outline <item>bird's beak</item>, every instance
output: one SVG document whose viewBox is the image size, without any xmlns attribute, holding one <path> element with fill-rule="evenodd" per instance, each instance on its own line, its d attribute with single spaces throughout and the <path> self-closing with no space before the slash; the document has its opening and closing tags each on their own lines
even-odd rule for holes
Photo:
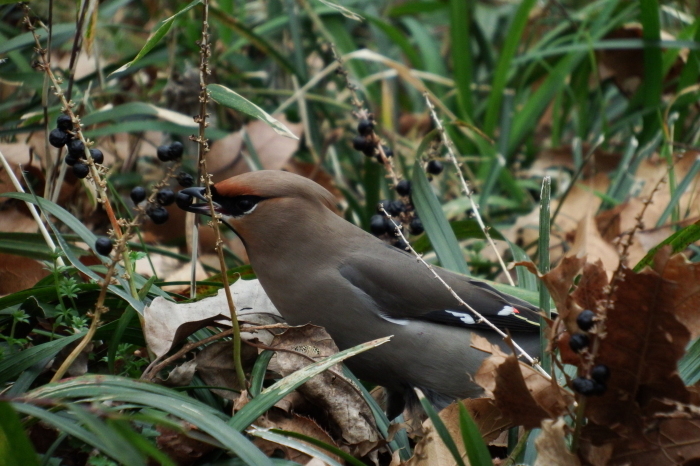
<svg viewBox="0 0 700 466">
<path fill-rule="evenodd" d="M 177 194 L 176 201 L 177 204 L 181 209 L 198 214 L 211 215 L 209 202 L 205 196 L 206 189 L 202 187 L 191 187 L 182 190 Z M 216 212 L 220 211 L 221 206 L 217 203 L 213 201 L 214 209 Z M 195 199 L 202 201 L 203 202 L 195 202 Z"/>
</svg>

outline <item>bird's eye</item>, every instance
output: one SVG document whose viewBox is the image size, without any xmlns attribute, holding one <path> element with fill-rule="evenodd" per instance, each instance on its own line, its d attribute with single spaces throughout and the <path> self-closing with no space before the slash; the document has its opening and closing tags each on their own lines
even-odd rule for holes
<svg viewBox="0 0 700 466">
<path fill-rule="evenodd" d="M 239 210 L 244 213 L 246 213 L 250 211 L 257 204 L 257 200 L 249 198 L 250 197 L 242 197 L 241 199 L 237 200 L 236 205 Z"/>
</svg>

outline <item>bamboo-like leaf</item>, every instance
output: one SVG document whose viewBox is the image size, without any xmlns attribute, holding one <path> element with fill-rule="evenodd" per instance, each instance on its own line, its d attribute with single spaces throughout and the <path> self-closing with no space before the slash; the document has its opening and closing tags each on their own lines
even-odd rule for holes
<svg viewBox="0 0 700 466">
<path fill-rule="evenodd" d="M 207 87 L 212 99 L 222 105 L 239 111 L 255 118 L 259 119 L 267 124 L 277 133 L 283 136 L 293 139 L 299 139 L 288 128 L 259 107 L 227 87 L 217 84 L 212 84 Z"/>
<path fill-rule="evenodd" d="M 172 26 L 173 22 L 180 16 L 202 2 L 202 0 L 194 0 L 172 16 L 162 21 L 154 33 L 149 38 L 133 60 L 127 63 L 110 74 L 108 77 L 124 71 L 136 63 L 153 49 L 161 39 L 165 36 Z"/>
<path fill-rule="evenodd" d="M 442 212 L 442 208 L 418 161 L 413 167 L 412 186 L 412 196 L 416 209 L 441 264 L 445 268 L 466 275 L 470 275 L 460 247 L 452 228 Z"/>
</svg>

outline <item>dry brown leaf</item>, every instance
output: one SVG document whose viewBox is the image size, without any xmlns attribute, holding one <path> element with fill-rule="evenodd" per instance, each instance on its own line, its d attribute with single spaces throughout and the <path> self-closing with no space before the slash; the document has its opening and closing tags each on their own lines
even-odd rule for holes
<svg viewBox="0 0 700 466">
<path fill-rule="evenodd" d="M 217 447 L 201 441 L 188 435 L 188 431 L 198 432 L 196 427 L 188 423 L 183 423 L 184 432 L 178 432 L 161 425 L 157 425 L 156 429 L 159 433 L 156 439 L 156 443 L 159 450 L 165 454 L 179 465 L 190 465 Z"/>
<path fill-rule="evenodd" d="M 242 387 L 239 385 L 235 370 L 233 358 L 233 343 L 230 341 L 219 341 L 207 346 L 195 356 L 197 372 L 205 383 L 210 386 L 226 387 L 236 391 L 227 390 L 211 389 L 212 392 L 223 398 L 233 400 L 237 398 Z M 242 343 L 241 348 L 241 360 L 245 371 L 249 371 L 252 367 L 257 357 L 258 353 L 257 348 Z"/>
<path fill-rule="evenodd" d="M 332 369 L 314 377 L 297 389 L 306 399 L 322 408 L 331 419 L 339 435 L 352 452 L 358 456 L 363 456 L 375 448 L 381 440 L 373 416 L 358 387 L 343 375 L 341 365 L 336 365 Z M 270 346 L 274 348 L 294 351 L 278 351 L 275 357 L 270 363 L 270 369 L 286 376 L 316 361 L 337 353 L 337 347 L 331 338 L 323 328 L 309 325 L 293 327 L 276 336 Z"/>
<path fill-rule="evenodd" d="M 220 289 L 216 296 L 192 303 L 177 303 L 158 297 L 144 310 L 144 335 L 150 350 L 159 357 L 167 353 L 176 344 L 199 329 L 215 323 L 222 325 L 230 325 L 230 316 L 224 290 Z M 238 280 L 230 286 L 239 319 L 256 325 L 272 324 L 284 321 L 263 290 L 258 280 Z M 256 338 L 266 343 L 272 341 L 272 335 L 267 331 L 261 331 L 254 334 L 243 332 L 242 337 L 247 339 Z"/>
<path fill-rule="evenodd" d="M 40 280 L 50 274 L 40 262 L 30 258 L 0 253 L 0 295 L 5 295 L 31 288 Z"/>
<path fill-rule="evenodd" d="M 542 423 L 542 431 L 535 441 L 536 448 L 538 453 L 534 466 L 578 466 L 581 464 L 578 458 L 570 452 L 566 440 L 565 422 L 563 418 L 559 418 L 555 421 L 551 419 L 545 419 Z"/>
<path fill-rule="evenodd" d="M 655 259 L 655 269 L 661 274 L 662 278 L 675 282 L 678 286 L 674 295 L 675 316 L 687 327 L 691 334 L 691 341 L 700 335 L 700 293 L 700 263 L 692 263 L 682 254 L 677 254 L 665 260 L 658 253 Z M 659 260 L 663 261 L 663 264 L 658 263 Z"/>
<path fill-rule="evenodd" d="M 586 257 L 588 261 L 594 262 L 598 260 L 602 261 L 605 269 L 611 277 L 613 272 L 619 264 L 619 256 L 616 248 L 603 239 L 601 235 L 591 212 L 590 212 L 580 221 L 576 230 L 574 242 L 571 249 L 566 256 L 582 257 Z"/>
<path fill-rule="evenodd" d="M 651 429 L 645 431 L 640 435 L 629 439 L 625 442 L 619 442 L 614 449 L 610 464 L 619 465 L 645 466 L 650 465 L 682 464 L 686 465 L 695 464 L 700 460 L 700 421 L 689 419 L 664 419 Z"/>
<path fill-rule="evenodd" d="M 299 433 L 334 446 L 339 446 L 317 423 L 310 419 L 296 414 L 290 414 L 286 413 L 281 410 L 273 408 L 269 410 L 255 422 L 255 426 L 266 429 L 279 429 Z M 286 446 L 255 437 L 253 442 L 267 455 L 271 457 L 274 452 L 275 457 L 297 462 L 301 464 L 306 464 L 311 458 L 307 455 Z M 340 463 L 342 463 L 341 459 L 329 452 L 323 452 Z M 299 441 L 314 448 L 319 448 L 300 440 Z"/>
<path fill-rule="evenodd" d="M 186 386 L 191 384 L 195 372 L 197 368 L 197 361 L 193 359 L 176 366 L 169 374 L 167 378 L 161 382 L 165 385 L 175 387 Z"/>
<path fill-rule="evenodd" d="M 669 411 L 669 407 L 661 404 L 659 400 L 689 401 L 689 394 L 677 372 L 677 362 L 683 355 L 690 336 L 688 330 L 674 317 L 674 296 L 677 291 L 677 285 L 663 279 L 657 274 L 650 270 L 637 274 L 625 269 L 623 279 L 618 282 L 616 291 L 613 297 L 614 305 L 607 313 L 606 326 L 606 338 L 601 339 L 596 363 L 608 366 L 611 374 L 606 391 L 601 397 L 588 397 L 586 414 L 593 423 L 611 428 L 623 437 L 640 435 L 644 426 L 643 417 L 661 411 Z"/>
</svg>

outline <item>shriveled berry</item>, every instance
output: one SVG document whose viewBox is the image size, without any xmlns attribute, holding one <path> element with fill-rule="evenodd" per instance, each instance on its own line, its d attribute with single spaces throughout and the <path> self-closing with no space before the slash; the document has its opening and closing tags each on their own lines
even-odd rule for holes
<svg viewBox="0 0 700 466">
<path fill-rule="evenodd" d="M 389 147 L 385 145 L 382 145 L 382 149 L 386 157 L 389 158 L 393 157 L 394 153 L 392 149 Z"/>
<path fill-rule="evenodd" d="M 89 169 L 88 165 L 82 162 L 76 162 L 72 167 L 74 175 L 78 178 L 82 179 L 86 177 L 89 173 Z"/>
<path fill-rule="evenodd" d="M 63 115 L 58 116 L 56 121 L 57 127 L 57 129 L 59 129 L 65 132 L 73 129 L 73 125 L 72 120 L 70 116 L 65 114 L 61 114 Z"/>
<path fill-rule="evenodd" d="M 74 139 L 69 141 L 67 145 L 69 154 L 77 158 L 81 158 L 84 157 L 84 152 L 85 148 L 84 143 L 78 139 Z"/>
<path fill-rule="evenodd" d="M 369 135 L 373 130 L 375 125 L 374 126 L 374 121 L 369 119 L 361 119 L 358 123 L 357 130 L 360 135 L 365 136 Z"/>
<path fill-rule="evenodd" d="M 444 169 L 444 168 L 441 162 L 437 160 L 430 160 L 427 165 L 426 170 L 429 174 L 435 175 L 439 175 Z"/>
<path fill-rule="evenodd" d="M 90 149 L 90 154 L 96 164 L 102 164 L 104 161 L 104 156 L 101 150 L 97 149 Z"/>
<path fill-rule="evenodd" d="M 610 372 L 609 368 L 605 365 L 600 364 L 593 367 L 590 374 L 592 379 L 599 383 L 603 384 L 607 382 L 610 376 Z"/>
<path fill-rule="evenodd" d="M 162 145 L 157 148 L 157 158 L 163 162 L 167 162 L 171 160 L 170 151 L 170 146 L 168 145 Z"/>
<path fill-rule="evenodd" d="M 588 346 L 590 342 L 589 338 L 586 334 L 580 333 L 572 335 L 569 341 L 569 345 L 572 350 L 577 353 L 579 352 Z"/>
<path fill-rule="evenodd" d="M 111 239 L 106 237 L 98 237 L 95 243 L 95 250 L 100 254 L 104 256 L 109 255 L 112 250 L 113 246 Z"/>
<path fill-rule="evenodd" d="M 178 141 L 174 141 L 169 147 L 169 150 L 170 160 L 177 160 L 181 158 L 184 152 L 184 147 L 182 143 Z"/>
<path fill-rule="evenodd" d="M 156 200 L 160 205 L 165 206 L 172 204 L 175 200 L 175 196 L 173 191 L 168 188 L 162 188 L 156 195 Z"/>
<path fill-rule="evenodd" d="M 143 187 L 139 186 L 135 186 L 131 191 L 130 196 L 133 202 L 137 205 L 141 202 L 146 199 L 146 191 Z"/>
<path fill-rule="evenodd" d="M 415 235 L 419 235 L 423 233 L 424 232 L 424 228 L 422 222 L 419 218 L 415 217 L 417 218 L 412 219 L 409 226 L 409 230 L 411 234 Z"/>
<path fill-rule="evenodd" d="M 180 191 L 181 192 L 178 192 L 175 198 L 175 202 L 178 207 L 184 210 L 188 210 L 186 209 L 193 203 L 193 199 L 192 196 L 186 194 Z"/>
<path fill-rule="evenodd" d="M 383 234 L 387 233 L 386 223 L 385 221 L 386 217 L 381 214 L 375 214 L 370 219 L 370 230 L 374 235 L 379 236 Z"/>
<path fill-rule="evenodd" d="M 160 206 L 155 206 L 147 211 L 147 214 L 155 224 L 163 224 L 168 221 L 169 215 L 168 211 L 164 207 Z"/>
<path fill-rule="evenodd" d="M 591 310 L 588 309 L 581 312 L 577 317 L 576 321 L 578 326 L 581 330 L 586 331 L 590 330 L 594 324 L 595 313 Z"/>
<path fill-rule="evenodd" d="M 188 173 L 184 172 L 179 172 L 176 178 L 180 186 L 185 187 L 185 188 L 190 187 L 194 185 L 194 180 L 193 176 Z"/>
<path fill-rule="evenodd" d="M 412 186 L 411 182 L 408 180 L 402 180 L 396 185 L 395 189 L 397 193 L 401 196 L 409 196 L 411 192 Z"/>
<path fill-rule="evenodd" d="M 49 134 L 49 142 L 53 147 L 60 148 L 67 144 L 70 140 L 70 136 L 65 132 L 58 128 L 54 128 Z"/>
</svg>

